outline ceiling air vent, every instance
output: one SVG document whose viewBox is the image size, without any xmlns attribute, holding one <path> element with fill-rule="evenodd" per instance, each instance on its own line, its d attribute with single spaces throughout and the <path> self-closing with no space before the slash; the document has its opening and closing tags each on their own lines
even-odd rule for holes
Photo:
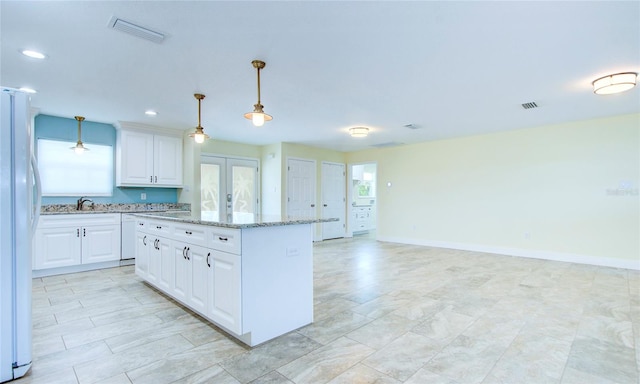
<svg viewBox="0 0 640 384">
<path fill-rule="evenodd" d="M 380 148 L 384 148 L 393 147 L 397 146 L 404 145 L 404 143 L 396 142 L 387 142 L 385 143 L 375 144 L 371 145 L 371 147 Z"/>
<path fill-rule="evenodd" d="M 421 127 L 415 124 L 411 123 L 409 124 L 405 124 L 403 127 L 410 129 L 415 130 L 420 128 Z"/>
<path fill-rule="evenodd" d="M 536 103 L 534 102 L 529 102 L 521 104 L 524 109 L 531 109 L 536 108 L 538 107 Z"/>
<path fill-rule="evenodd" d="M 109 21 L 108 27 L 148 40 L 159 44 L 163 42 L 165 35 L 159 32 L 154 31 L 135 24 L 113 16 Z"/>
</svg>

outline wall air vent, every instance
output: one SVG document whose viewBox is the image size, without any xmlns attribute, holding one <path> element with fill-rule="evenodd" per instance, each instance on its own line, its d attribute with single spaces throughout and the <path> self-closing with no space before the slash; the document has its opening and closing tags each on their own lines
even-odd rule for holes
<svg viewBox="0 0 640 384">
<path fill-rule="evenodd" d="M 404 143 L 396 142 L 387 142 L 385 143 L 375 144 L 371 145 L 371 147 L 380 148 L 386 148 L 404 145 Z"/>
<path fill-rule="evenodd" d="M 165 35 L 159 32 L 154 31 L 119 18 L 114 16 L 109 20 L 108 27 L 148 40 L 159 44 L 163 42 Z"/>
<path fill-rule="evenodd" d="M 531 109 L 536 108 L 539 106 L 535 103 L 537 102 L 529 102 L 521 104 L 524 109 Z"/>
</svg>

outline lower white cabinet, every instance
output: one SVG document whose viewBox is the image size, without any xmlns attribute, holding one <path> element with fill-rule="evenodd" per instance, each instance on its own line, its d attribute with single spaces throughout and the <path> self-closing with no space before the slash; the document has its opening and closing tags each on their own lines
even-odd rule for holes
<svg viewBox="0 0 640 384">
<path fill-rule="evenodd" d="M 65 214 L 63 215 L 50 215 L 42 216 L 34 237 L 33 270 L 41 270 L 55 268 L 76 266 L 78 265 L 120 260 L 120 214 Z"/>
<path fill-rule="evenodd" d="M 137 226 L 136 274 L 165 293 L 250 346 L 254 346 L 313 322 L 313 294 L 312 231 L 311 224 L 256 227 L 239 229 L 172 221 L 151 219 L 141 217 Z"/>
<path fill-rule="evenodd" d="M 201 314 L 206 316 L 208 293 L 208 271 L 207 260 L 211 253 L 210 251 L 203 247 L 191 244 L 179 242 L 175 242 L 173 247 L 175 258 L 175 281 L 173 289 L 173 296 Z"/>
<path fill-rule="evenodd" d="M 209 299 L 208 303 L 207 316 L 217 323 L 231 331 L 238 334 L 242 334 L 241 313 L 241 256 L 216 250 L 212 250 L 208 259 L 208 267 Z"/>
</svg>

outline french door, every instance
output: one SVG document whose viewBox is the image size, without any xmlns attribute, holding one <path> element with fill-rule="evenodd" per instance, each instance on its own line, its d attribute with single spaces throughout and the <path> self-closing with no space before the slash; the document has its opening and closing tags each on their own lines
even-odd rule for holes
<svg viewBox="0 0 640 384">
<path fill-rule="evenodd" d="M 229 158 L 205 155 L 201 156 L 201 216 L 203 220 L 230 222 L 244 222 L 252 220 L 255 214 L 259 213 L 259 172 L 257 160 Z"/>
</svg>

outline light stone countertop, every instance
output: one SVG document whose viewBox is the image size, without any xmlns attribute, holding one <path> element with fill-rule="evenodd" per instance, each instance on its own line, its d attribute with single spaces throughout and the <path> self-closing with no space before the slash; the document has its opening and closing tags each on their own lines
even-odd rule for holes
<svg viewBox="0 0 640 384">
<path fill-rule="evenodd" d="M 248 215 L 244 217 L 237 217 L 229 221 L 223 221 L 204 218 L 200 215 L 200 212 L 158 212 L 156 213 L 135 213 L 134 216 L 156 219 L 163 219 L 177 222 L 212 226 L 239 229 L 246 228 L 264 227 L 307 224 L 338 221 L 338 218 L 284 218 L 278 215 Z"/>
<path fill-rule="evenodd" d="M 147 203 L 143 204 L 129 203 L 117 203 L 97 204 L 85 203 L 84 209 L 80 211 L 76 210 L 76 204 L 49 204 L 41 206 L 41 215 L 77 214 L 116 213 L 156 212 L 167 211 L 190 211 L 190 204 L 180 203 Z"/>
</svg>

